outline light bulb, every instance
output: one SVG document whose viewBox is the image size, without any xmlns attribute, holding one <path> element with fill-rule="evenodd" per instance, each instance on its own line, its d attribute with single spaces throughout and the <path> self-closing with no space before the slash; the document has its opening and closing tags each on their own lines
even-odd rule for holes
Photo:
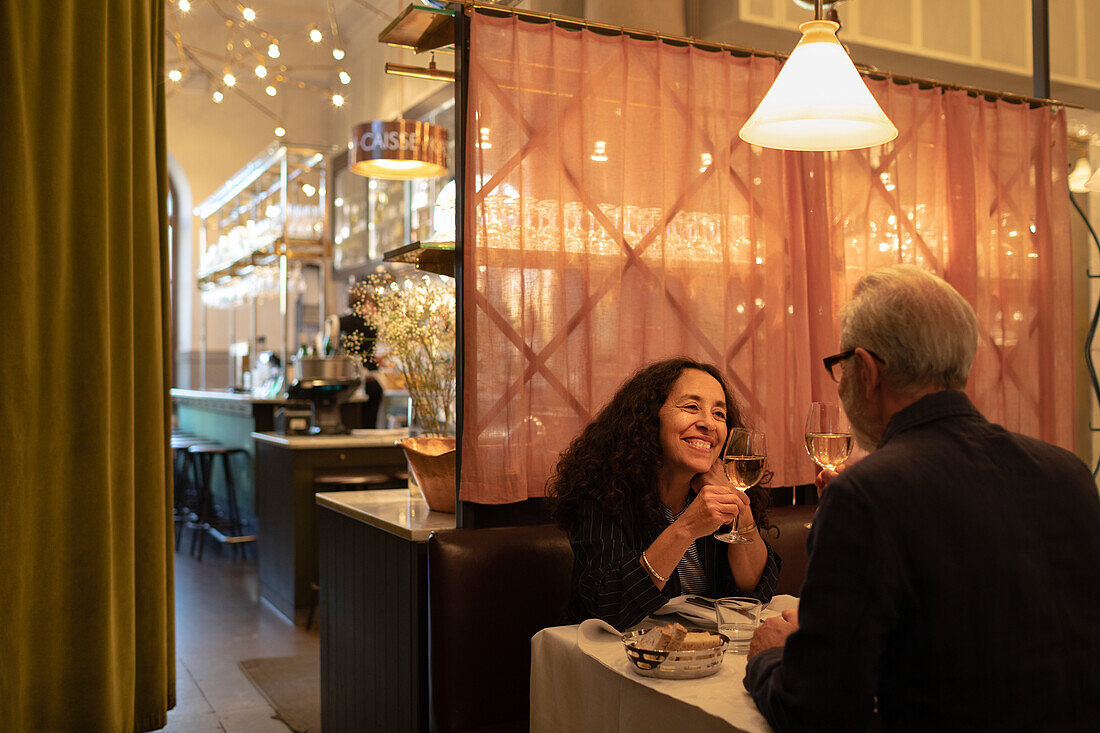
<svg viewBox="0 0 1100 733">
<path fill-rule="evenodd" d="M 256 13 L 253 9 L 249 7 L 242 8 L 242 15 L 245 20 L 250 22 L 254 21 L 256 17 Z"/>
<path fill-rule="evenodd" d="M 343 105 L 345 100 L 343 96 L 339 94 L 332 94 L 332 102 L 335 106 L 339 107 Z"/>
<path fill-rule="evenodd" d="M 227 87 L 232 87 L 235 85 L 235 76 L 231 73 L 227 72 L 223 77 L 223 81 Z"/>
<path fill-rule="evenodd" d="M 281 126 L 277 126 L 274 131 L 277 137 L 283 137 L 286 133 L 285 129 Z M 271 214 L 268 215 L 271 216 Z"/>
<path fill-rule="evenodd" d="M 215 90 L 212 95 L 212 100 L 216 103 L 220 103 L 224 97 L 223 93 L 219 90 Z"/>
<path fill-rule="evenodd" d="M 280 51 L 277 43 L 273 42 L 269 44 L 267 52 L 269 57 L 274 59 L 280 57 Z"/>
<path fill-rule="evenodd" d="M 316 188 L 312 185 L 308 183 L 302 184 L 302 191 L 306 197 L 312 197 L 316 192 Z"/>
<path fill-rule="evenodd" d="M 318 28 L 314 28 L 309 31 L 309 39 L 315 43 L 320 43 L 323 37 L 321 32 Z"/>
<path fill-rule="evenodd" d="M 339 78 L 342 84 L 346 85 L 350 83 L 351 79 L 350 75 L 345 71 L 339 71 Z"/>
<path fill-rule="evenodd" d="M 266 67 L 262 64 L 255 66 L 255 75 L 259 78 L 265 78 L 267 75 L 267 71 Z"/>
<path fill-rule="evenodd" d="M 340 48 L 332 48 L 332 54 L 333 58 L 337 60 L 342 60 L 345 56 L 345 51 Z"/>
<path fill-rule="evenodd" d="M 178 5 L 180 11 L 185 12 L 189 12 L 191 8 L 191 3 L 187 0 L 179 0 Z"/>
<path fill-rule="evenodd" d="M 268 85 L 265 90 L 266 94 L 272 97 L 276 96 L 277 92 L 276 86 Z"/>
<path fill-rule="evenodd" d="M 171 69 L 168 73 L 168 77 L 171 81 L 176 82 L 180 81 L 182 77 L 182 72 L 178 69 Z"/>
</svg>

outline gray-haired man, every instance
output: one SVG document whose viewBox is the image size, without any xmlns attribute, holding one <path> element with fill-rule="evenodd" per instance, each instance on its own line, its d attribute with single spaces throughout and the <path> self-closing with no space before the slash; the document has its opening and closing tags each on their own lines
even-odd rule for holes
<svg viewBox="0 0 1100 733">
<path fill-rule="evenodd" d="M 754 638 L 744 685 L 775 730 L 862 730 L 869 726 L 875 701 L 885 730 L 1086 730 L 1100 722 L 1100 500 L 1089 470 L 1069 452 L 987 422 L 963 392 L 977 345 L 976 319 L 970 305 L 946 282 L 916 267 L 898 265 L 864 276 L 841 314 L 841 353 L 826 359 L 859 442 L 872 453 L 831 480 L 824 493 L 809 540 L 810 558 L 798 613 L 764 623 Z"/>
</svg>

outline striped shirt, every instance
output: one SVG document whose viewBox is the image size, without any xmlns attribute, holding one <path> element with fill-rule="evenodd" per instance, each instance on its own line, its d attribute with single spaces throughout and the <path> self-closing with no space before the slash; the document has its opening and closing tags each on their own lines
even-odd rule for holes
<svg viewBox="0 0 1100 733">
<path fill-rule="evenodd" d="M 672 598 L 685 593 L 680 571 L 673 574 L 660 590 L 640 562 L 641 554 L 665 527 L 645 527 L 633 508 L 625 507 L 618 516 L 609 514 L 595 497 L 585 497 L 577 504 L 577 519 L 568 532 L 574 556 L 571 597 L 567 611 L 567 623 L 575 623 L 591 617 L 603 619 L 622 631 L 636 624 Z M 767 559 L 759 581 L 754 589 L 740 589 L 734 579 L 728 560 L 728 545 L 709 535 L 696 539 L 692 546 L 702 568 L 704 591 L 690 591 L 711 597 L 751 596 L 768 603 L 773 595 L 781 562 L 772 547 L 767 547 Z"/>
<path fill-rule="evenodd" d="M 680 581 L 683 593 L 689 593 L 705 595 L 707 591 L 707 577 L 702 564 L 696 544 L 693 542 L 688 548 L 675 569 Z M 669 526 L 685 512 L 689 502 L 678 512 L 674 512 L 662 503 L 662 509 Z"/>
</svg>

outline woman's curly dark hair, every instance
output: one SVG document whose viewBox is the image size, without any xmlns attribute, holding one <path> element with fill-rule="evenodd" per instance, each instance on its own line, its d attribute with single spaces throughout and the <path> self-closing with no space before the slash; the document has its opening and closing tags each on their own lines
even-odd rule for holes
<svg viewBox="0 0 1100 733">
<path fill-rule="evenodd" d="M 627 504 L 636 508 L 638 518 L 651 527 L 660 527 L 664 522 L 657 484 L 658 471 L 664 460 L 659 436 L 660 424 L 659 411 L 669 396 L 673 384 L 686 369 L 695 369 L 707 373 L 719 382 L 725 395 L 727 429 L 743 426 L 741 411 L 722 374 L 715 366 L 680 357 L 652 363 L 640 369 L 624 382 L 612 398 L 560 456 L 553 475 L 549 478 L 547 491 L 554 520 L 567 531 L 575 524 L 578 502 L 584 497 L 596 498 L 608 514 L 619 516 Z M 764 487 L 762 482 L 748 492 L 754 519 L 760 527 L 767 528 L 766 509 L 771 493 Z"/>
</svg>

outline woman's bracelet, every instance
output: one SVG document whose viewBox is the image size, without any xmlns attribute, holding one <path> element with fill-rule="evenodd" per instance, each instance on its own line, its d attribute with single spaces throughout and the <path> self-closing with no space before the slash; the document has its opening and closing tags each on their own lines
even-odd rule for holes
<svg viewBox="0 0 1100 733">
<path fill-rule="evenodd" d="M 645 553 L 645 550 L 641 554 L 641 561 L 648 573 L 660 582 L 664 583 L 668 581 L 668 578 L 662 576 L 656 572 L 649 562 Z"/>
<path fill-rule="evenodd" d="M 755 531 L 757 529 L 757 525 L 754 521 L 753 523 L 745 527 L 738 527 L 737 529 L 738 533 L 747 533 Z"/>
</svg>

